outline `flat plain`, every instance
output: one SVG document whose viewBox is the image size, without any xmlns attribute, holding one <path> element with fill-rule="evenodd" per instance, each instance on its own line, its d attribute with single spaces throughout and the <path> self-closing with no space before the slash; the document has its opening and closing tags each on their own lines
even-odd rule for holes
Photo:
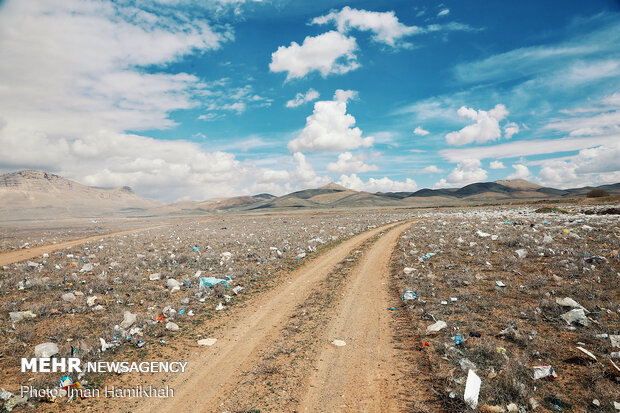
<svg viewBox="0 0 620 413">
<path fill-rule="evenodd" d="M 614 204 L 564 204 L 557 208 L 537 205 L 423 209 L 395 209 L 165 218 L 144 220 L 79 221 L 4 228 L 0 306 L 0 386 L 13 394 L 4 402 L 22 410 L 165 411 L 253 412 L 260 411 L 467 411 L 465 392 L 470 370 L 482 380 L 476 403 L 480 411 L 613 411 L 617 397 L 620 279 L 620 225 Z M 21 383 L 38 388 L 56 386 L 62 374 L 20 373 L 20 358 L 35 356 L 35 346 L 50 342 L 58 357 L 78 357 L 83 361 L 187 361 L 187 371 L 175 375 L 158 373 L 86 374 L 72 377 L 86 388 L 153 386 L 174 388 L 175 398 L 90 398 L 73 400 L 18 397 Z"/>
</svg>

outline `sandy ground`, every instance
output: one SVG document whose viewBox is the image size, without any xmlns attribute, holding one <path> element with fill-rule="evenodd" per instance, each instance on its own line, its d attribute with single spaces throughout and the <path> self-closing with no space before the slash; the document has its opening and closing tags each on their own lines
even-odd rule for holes
<svg viewBox="0 0 620 413">
<path fill-rule="evenodd" d="M 307 393 L 300 406 L 301 412 L 328 412 L 345 411 L 388 412 L 404 410 L 396 396 L 398 392 L 397 369 L 397 356 L 393 346 L 392 335 L 391 316 L 388 310 L 390 301 L 387 285 L 389 278 L 389 266 L 391 253 L 400 235 L 407 226 L 398 226 L 381 237 L 363 257 L 360 263 L 354 270 L 349 284 L 345 289 L 345 296 L 334 311 L 337 317 L 333 319 L 322 342 L 323 349 L 307 386 Z M 347 346 L 339 347 L 329 344 L 332 340 L 344 340 Z"/>
<path fill-rule="evenodd" d="M 307 298 L 320 280 L 324 277 L 353 250 L 386 228 L 382 227 L 368 231 L 346 241 L 295 271 L 277 288 L 264 295 L 238 315 L 238 322 L 229 325 L 217 334 L 217 343 L 194 354 L 188 362 L 188 373 L 173 377 L 166 384 L 175 389 L 175 397 L 170 399 L 145 399 L 144 403 L 132 408 L 132 411 L 151 412 L 171 412 L 188 411 L 201 412 L 222 411 L 220 407 L 242 376 L 242 373 L 257 363 L 257 356 L 261 347 L 266 346 L 280 334 L 286 321 L 295 308 Z M 346 386 L 357 385 L 349 380 L 345 380 L 346 373 L 358 374 L 366 359 L 366 351 L 363 347 L 371 341 L 370 339 L 348 348 L 356 350 L 354 357 L 363 357 L 355 363 L 359 366 L 357 371 L 346 369 L 340 374 Z M 384 260 L 389 260 L 390 253 L 389 249 L 395 242 L 397 235 L 391 233 L 389 242 L 380 244 L 376 256 L 385 255 Z M 379 335 L 381 329 L 376 320 L 369 320 Z M 383 308 L 381 297 L 376 297 L 374 306 Z M 378 374 L 382 378 L 386 372 L 367 371 L 368 376 Z M 364 311 L 352 310 L 358 317 L 365 318 Z M 354 301 L 355 305 L 363 310 L 365 304 Z M 328 337 L 323 337 L 322 344 L 331 342 Z M 404 230 L 404 226 L 399 225 L 396 234 Z M 374 270 L 374 264 L 369 263 L 368 270 Z M 338 316 L 347 317 L 348 311 Z M 369 370 L 374 370 L 375 365 L 369 365 Z M 381 348 L 388 338 L 382 339 Z M 327 403 L 334 404 L 333 400 L 329 399 Z M 381 260 L 383 266 L 387 268 L 387 264 Z M 375 348 L 370 351 L 375 352 L 380 349 Z"/>
</svg>

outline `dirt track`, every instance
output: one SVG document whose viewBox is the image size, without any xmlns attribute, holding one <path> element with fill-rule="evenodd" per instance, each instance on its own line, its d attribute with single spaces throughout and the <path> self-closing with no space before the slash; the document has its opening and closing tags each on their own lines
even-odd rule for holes
<svg viewBox="0 0 620 413">
<path fill-rule="evenodd" d="M 327 336 L 323 338 L 324 346 L 314 373 L 311 377 L 307 389 L 306 398 L 302 401 L 300 411 L 305 412 L 321 411 L 326 412 L 345 411 L 360 412 L 388 412 L 403 411 L 398 402 L 397 359 L 392 341 L 391 315 L 388 310 L 390 300 L 387 287 L 390 257 L 397 240 L 406 226 L 400 226 L 383 235 L 363 257 L 359 265 L 355 268 L 343 299 L 339 306 L 334 310 L 337 316 L 327 329 Z M 328 344 L 335 339 L 346 341 L 346 346 L 338 347 Z"/>
<path fill-rule="evenodd" d="M 396 370 L 392 357 L 390 316 L 388 310 L 387 275 L 390 255 L 398 237 L 407 226 L 401 224 L 370 230 L 344 242 L 311 261 L 285 278 L 285 283 L 259 297 L 237 315 L 237 321 L 228 325 L 216 334 L 217 343 L 211 347 L 203 347 L 193 352 L 188 361 L 188 371 L 184 374 L 171 377 L 165 383 L 176 390 L 173 399 L 146 399 L 130 410 L 146 412 L 221 411 L 224 403 L 244 374 L 260 361 L 260 351 L 279 337 L 285 324 L 296 308 L 316 289 L 316 285 L 354 250 L 381 232 L 388 231 L 366 254 L 355 270 L 338 308 L 333 309 L 334 317 L 325 335 L 311 344 L 321 346 L 322 355 L 317 362 L 315 374 L 306 381 L 313 387 L 305 386 L 308 392 L 303 402 L 305 411 L 397 411 L 394 381 Z M 335 339 L 347 340 L 347 346 L 333 349 L 330 342 Z"/>
<path fill-rule="evenodd" d="M 0 253 L 0 266 L 7 265 L 35 257 L 39 257 L 43 254 L 52 252 L 57 250 L 82 244 L 90 241 L 94 241 L 109 237 L 142 232 L 161 227 L 166 225 L 159 225 L 150 227 L 127 230 L 104 234 L 68 241 L 60 242 L 56 244 L 51 244 L 34 247 L 27 249 L 22 249 L 14 251 Z"/>
</svg>

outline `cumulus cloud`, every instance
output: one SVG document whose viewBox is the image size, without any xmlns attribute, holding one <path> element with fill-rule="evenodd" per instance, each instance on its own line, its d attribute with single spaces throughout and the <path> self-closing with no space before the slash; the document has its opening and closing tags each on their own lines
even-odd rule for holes
<svg viewBox="0 0 620 413">
<path fill-rule="evenodd" d="M 543 185 L 563 188 L 590 185 L 599 185 L 620 182 L 620 142 L 616 141 L 615 143 L 581 150 L 577 155 L 566 159 L 554 159 L 543 161 L 541 169 L 538 175 L 537 181 Z"/>
<path fill-rule="evenodd" d="M 407 192 L 416 191 L 417 185 L 415 181 L 409 178 L 404 181 L 394 181 L 386 177 L 378 179 L 372 178 L 365 182 L 355 174 L 349 175 L 342 175 L 337 183 L 347 188 L 359 191 L 364 191 L 373 193 L 380 192 Z"/>
<path fill-rule="evenodd" d="M 288 148 L 291 152 L 306 151 L 340 151 L 372 146 L 374 137 L 362 137 L 362 132 L 355 124 L 355 118 L 346 112 L 348 100 L 356 95 L 354 91 L 336 90 L 333 101 L 319 101 L 314 104 L 314 113 L 306 118 L 306 125 L 300 134 L 293 140 L 288 143 Z"/>
<path fill-rule="evenodd" d="M 516 123 L 512 122 L 510 122 L 505 125 L 504 126 L 504 135 L 506 139 L 511 139 L 513 135 L 517 134 L 519 131 L 519 127 Z"/>
<path fill-rule="evenodd" d="M 375 171 L 379 169 L 376 165 L 370 165 L 365 163 L 363 156 L 355 156 L 349 152 L 346 152 L 339 154 L 337 162 L 328 163 L 326 168 L 329 172 L 347 174 L 347 173 Z"/>
<path fill-rule="evenodd" d="M 459 163 L 450 173 L 445 179 L 441 179 L 434 187 L 438 188 L 456 186 L 462 186 L 486 180 L 487 176 L 487 171 L 481 168 L 481 162 L 477 159 L 466 159 Z"/>
<path fill-rule="evenodd" d="M 526 166 L 522 164 L 516 164 L 512 165 L 515 170 L 515 172 L 507 177 L 507 179 L 529 179 L 531 176 L 531 174 L 527 166 Z"/>
<path fill-rule="evenodd" d="M 497 140 L 501 135 L 501 130 L 498 122 L 505 118 L 509 113 L 504 105 L 498 103 L 492 110 L 488 111 L 481 110 L 477 110 L 463 106 L 457 111 L 458 116 L 477 122 L 463 128 L 459 131 L 451 132 L 446 135 L 446 141 L 452 145 L 462 145 L 474 142 L 479 143 L 484 143 L 490 141 Z"/>
<path fill-rule="evenodd" d="M 331 31 L 314 37 L 307 36 L 301 45 L 295 42 L 291 42 L 290 46 L 280 46 L 272 55 L 272 59 L 269 67 L 272 72 L 287 72 L 287 80 L 303 77 L 313 71 L 318 71 L 324 77 L 330 74 L 341 74 L 346 73 L 359 67 L 355 53 L 357 49 L 356 38 L 348 37 L 336 31 Z"/>
<path fill-rule="evenodd" d="M 319 98 L 319 92 L 311 88 L 304 94 L 300 92 L 296 94 L 295 98 L 290 100 L 286 102 L 286 107 L 290 108 L 297 107 L 305 103 L 310 102 Z"/>
<path fill-rule="evenodd" d="M 425 136 L 429 134 L 430 134 L 430 132 L 426 130 L 419 126 L 415 128 L 413 133 L 420 136 Z"/>
<path fill-rule="evenodd" d="M 204 120 L 219 116 L 222 111 L 240 112 L 253 105 L 268 105 L 270 100 L 257 95 L 250 86 L 232 87 L 227 78 L 208 83 L 194 75 L 170 72 L 171 64 L 190 54 L 207 52 L 232 39 L 232 32 L 212 29 L 204 18 L 194 18 L 172 3 L 156 14 L 150 11 L 153 4 L 143 9 L 112 1 L 36 0 L 3 2 L 0 14 L 0 87 L 3 91 L 0 101 L 0 172 L 31 167 L 54 172 L 87 185 L 110 187 L 129 185 L 142 195 L 169 201 L 186 198 L 201 200 L 217 196 L 234 196 L 260 186 L 285 189 L 324 184 L 330 179 L 319 177 L 301 153 L 292 155 L 289 160 L 294 166 L 288 170 L 262 169 L 236 159 L 234 154 L 207 148 L 198 143 L 181 140 L 162 140 L 123 131 L 167 128 L 176 125 L 169 117 L 170 112 L 190 108 L 207 108 Z"/>
<path fill-rule="evenodd" d="M 332 11 L 326 15 L 314 18 L 312 24 L 322 24 L 333 23 L 337 25 L 338 32 L 345 33 L 352 29 L 364 31 L 373 31 L 373 40 L 393 47 L 397 45 L 400 39 L 413 34 L 420 30 L 415 26 L 406 26 L 400 22 L 393 11 L 383 12 L 378 12 L 353 9 L 346 5 L 341 11 Z"/>
<path fill-rule="evenodd" d="M 440 173 L 444 172 L 444 170 L 439 168 L 435 165 L 430 165 L 420 170 L 420 173 Z"/>
<path fill-rule="evenodd" d="M 492 169 L 502 169 L 506 168 L 504 164 L 500 161 L 492 161 L 490 164 L 489 168 Z"/>
</svg>

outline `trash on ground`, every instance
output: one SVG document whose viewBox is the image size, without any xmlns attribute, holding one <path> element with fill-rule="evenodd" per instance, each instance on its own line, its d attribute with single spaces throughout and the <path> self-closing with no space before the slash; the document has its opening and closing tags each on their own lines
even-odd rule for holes
<svg viewBox="0 0 620 413">
<path fill-rule="evenodd" d="M 468 372 L 464 395 L 464 400 L 469 407 L 473 409 L 477 408 L 481 383 L 481 379 L 478 377 L 474 371 L 470 369 Z"/>
</svg>

